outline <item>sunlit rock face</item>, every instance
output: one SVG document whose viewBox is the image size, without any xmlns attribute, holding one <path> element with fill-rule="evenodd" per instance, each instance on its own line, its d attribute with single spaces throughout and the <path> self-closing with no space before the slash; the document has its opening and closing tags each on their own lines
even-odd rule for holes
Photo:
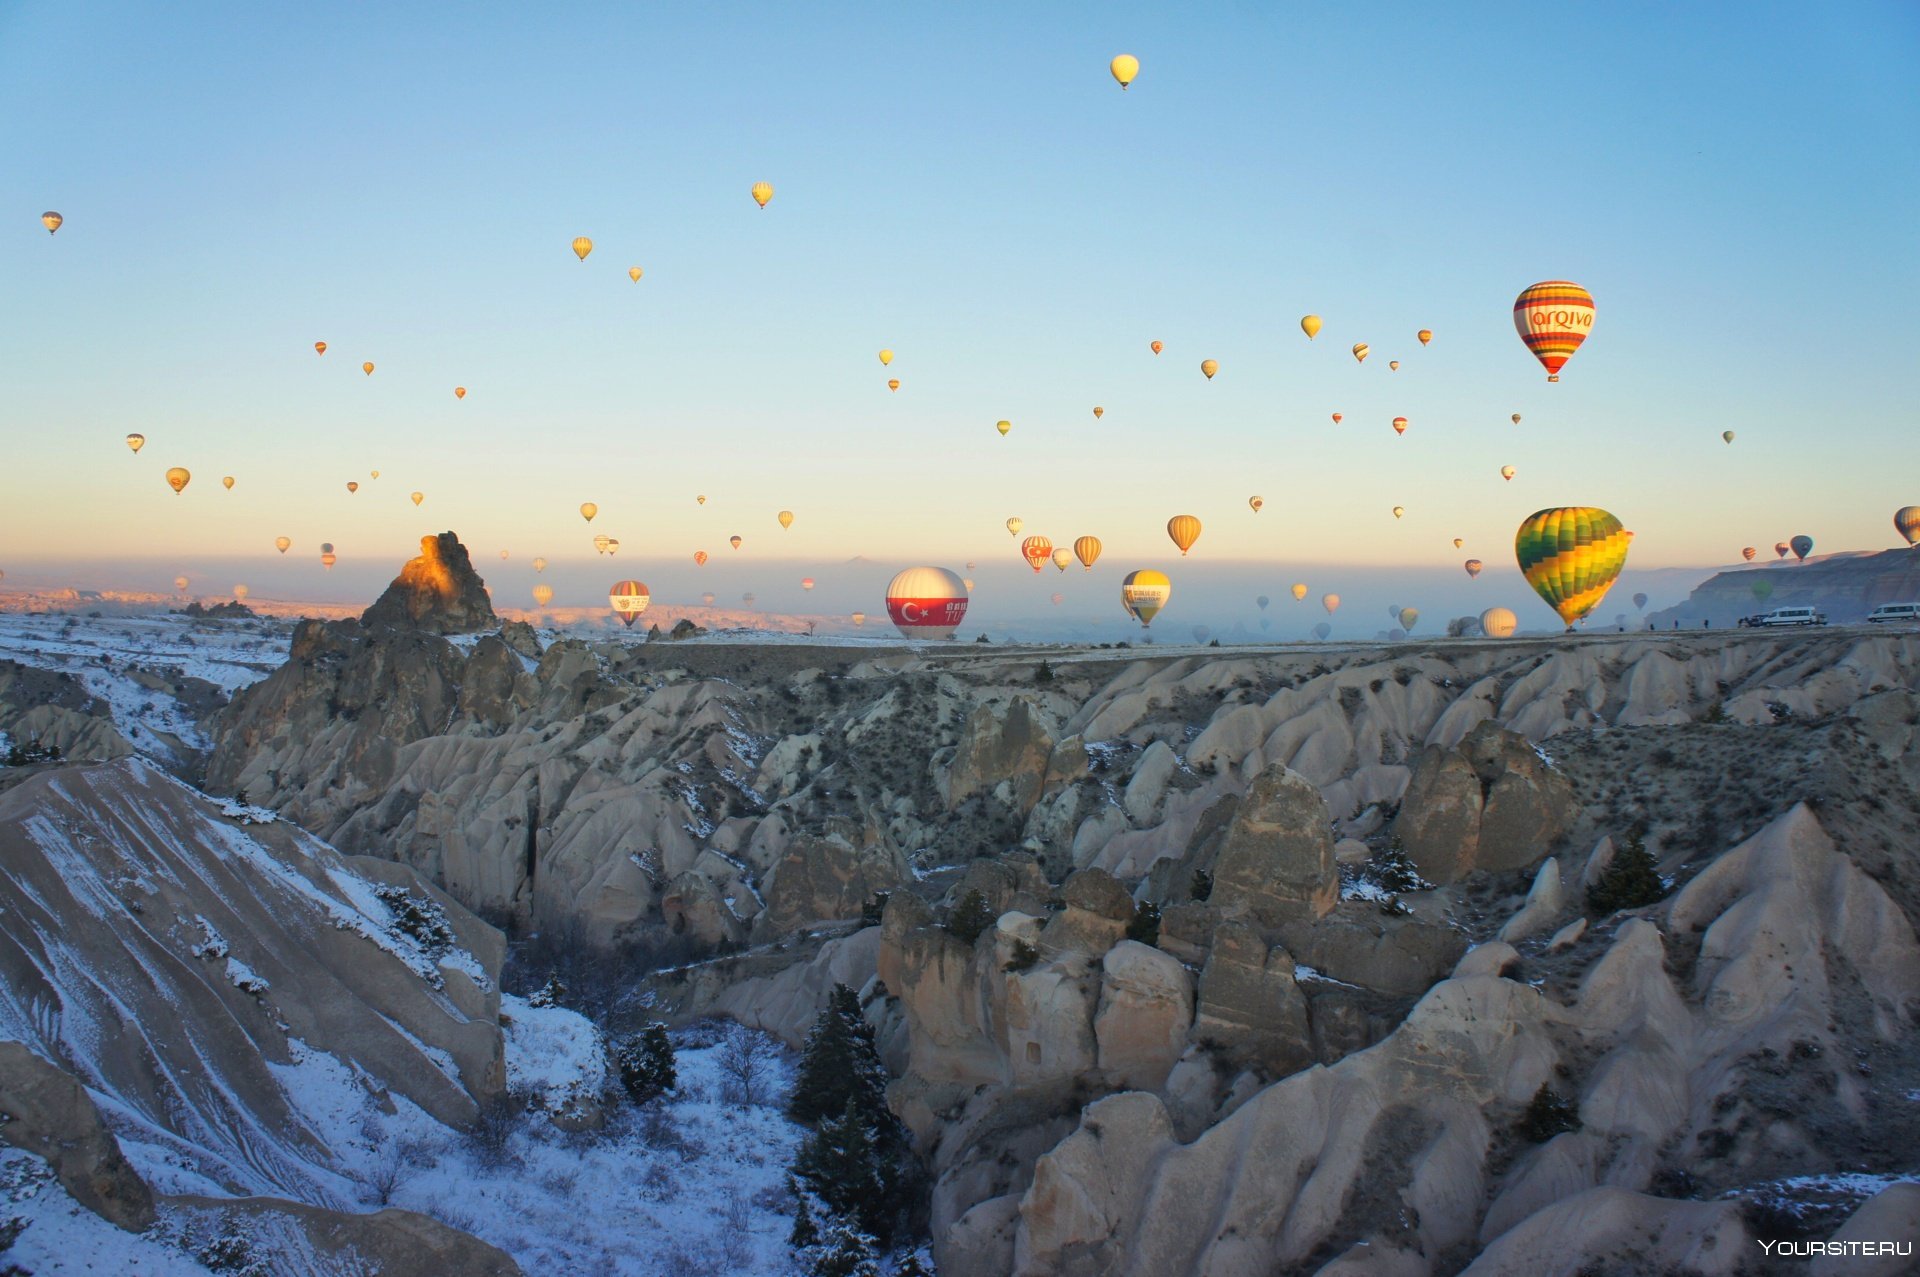
<svg viewBox="0 0 1920 1277">
<path fill-rule="evenodd" d="M 491 606 L 483 581 L 473 568 L 467 551 L 454 532 L 422 537 L 420 555 L 408 562 L 380 598 L 362 615 L 362 623 L 370 627 L 384 625 L 408 627 L 443 634 L 468 633 L 497 629 L 500 623 Z"/>
</svg>

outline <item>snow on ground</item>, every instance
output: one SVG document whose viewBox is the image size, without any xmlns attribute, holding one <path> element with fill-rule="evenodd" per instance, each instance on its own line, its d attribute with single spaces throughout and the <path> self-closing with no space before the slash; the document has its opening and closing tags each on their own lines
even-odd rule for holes
<svg viewBox="0 0 1920 1277">
<path fill-rule="evenodd" d="M 0 1247 L 0 1271 L 13 1264 L 32 1274 L 139 1274 L 143 1277 L 196 1277 L 211 1270 L 157 1236 L 124 1232 L 70 1198 L 45 1161 L 33 1154 L 0 1145 L 0 1242 L 18 1226 L 11 1248 Z"/>
</svg>

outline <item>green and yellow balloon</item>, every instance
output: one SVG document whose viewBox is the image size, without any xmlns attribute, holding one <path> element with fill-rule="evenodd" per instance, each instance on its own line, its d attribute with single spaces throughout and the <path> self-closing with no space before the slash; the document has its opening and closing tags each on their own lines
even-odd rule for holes
<svg viewBox="0 0 1920 1277">
<path fill-rule="evenodd" d="M 1516 559 L 1525 579 L 1570 628 L 1599 604 L 1624 567 L 1630 538 L 1620 521 L 1608 511 L 1593 507 L 1559 507 L 1540 510 L 1522 522 L 1515 538 Z"/>
</svg>

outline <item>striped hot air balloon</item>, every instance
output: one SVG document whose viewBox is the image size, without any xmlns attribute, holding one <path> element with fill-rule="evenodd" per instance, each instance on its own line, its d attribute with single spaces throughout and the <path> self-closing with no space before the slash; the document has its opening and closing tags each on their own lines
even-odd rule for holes
<svg viewBox="0 0 1920 1277">
<path fill-rule="evenodd" d="M 1523 290 L 1514 304 L 1513 317 L 1519 335 L 1528 348 L 1547 370 L 1549 382 L 1558 382 L 1560 370 L 1578 349 L 1591 331 L 1595 309 L 1593 298 L 1584 288 L 1569 281 L 1557 280 L 1537 283 Z"/>
<path fill-rule="evenodd" d="M 1524 520 L 1517 530 L 1515 544 L 1516 560 L 1527 581 L 1570 628 L 1599 604 L 1625 565 L 1629 537 L 1620 521 L 1607 511 L 1592 507 L 1560 507 L 1541 510 Z"/>
<path fill-rule="evenodd" d="M 1102 544 L 1098 538 L 1090 535 L 1084 535 L 1074 541 L 1074 553 L 1086 570 L 1090 570 L 1101 554 Z"/>
<path fill-rule="evenodd" d="M 650 592 L 645 584 L 636 580 L 629 579 L 616 582 L 609 591 L 609 603 L 612 609 L 626 627 L 630 629 L 650 605 Z"/>
<path fill-rule="evenodd" d="M 1200 535 L 1202 530 L 1201 521 L 1193 515 L 1178 515 L 1169 520 L 1167 527 L 1168 534 L 1184 557 Z"/>
<path fill-rule="evenodd" d="M 1052 554 L 1052 545 L 1049 539 L 1036 534 L 1025 539 L 1020 546 L 1020 552 L 1035 573 L 1040 573 Z"/>
<path fill-rule="evenodd" d="M 1910 545 L 1920 544 L 1920 506 L 1909 505 L 1898 509 L 1893 516 L 1893 522 L 1896 529 Z"/>
</svg>

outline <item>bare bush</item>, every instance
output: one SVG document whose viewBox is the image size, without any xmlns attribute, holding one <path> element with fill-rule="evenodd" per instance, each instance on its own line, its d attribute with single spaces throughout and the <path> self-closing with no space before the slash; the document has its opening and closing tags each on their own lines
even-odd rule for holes
<svg viewBox="0 0 1920 1277">
<path fill-rule="evenodd" d="M 372 1204 L 382 1207 L 392 1206 L 398 1191 L 412 1176 L 415 1166 L 409 1162 L 405 1150 L 396 1142 L 381 1146 L 364 1182 L 368 1198 Z"/>
<path fill-rule="evenodd" d="M 754 1257 L 750 1227 L 752 1220 L 752 1208 L 746 1200 L 737 1195 L 728 1199 L 723 1215 L 721 1231 L 721 1256 L 729 1272 L 746 1272 Z"/>
<path fill-rule="evenodd" d="M 723 1100 L 740 1107 L 756 1106 L 765 1102 L 769 1068 L 769 1063 L 757 1038 L 740 1026 L 731 1026 L 722 1043 L 719 1056 Z"/>
</svg>

